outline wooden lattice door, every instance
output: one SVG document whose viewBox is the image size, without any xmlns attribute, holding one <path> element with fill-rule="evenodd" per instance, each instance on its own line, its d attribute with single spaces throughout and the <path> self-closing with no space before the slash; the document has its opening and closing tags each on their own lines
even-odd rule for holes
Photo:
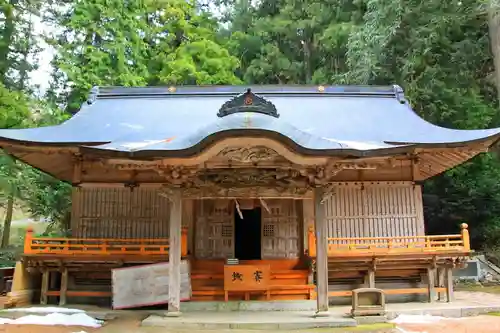
<svg viewBox="0 0 500 333">
<path fill-rule="evenodd" d="M 234 211 L 232 201 L 223 199 L 216 200 L 196 200 L 196 220 L 195 243 L 195 254 L 197 258 L 226 258 L 234 256 Z"/>
<path fill-rule="evenodd" d="M 262 258 L 297 258 L 300 256 L 301 242 L 299 217 L 296 200 L 281 200 L 275 199 L 273 200 L 265 200 L 269 211 L 263 207 L 262 212 Z"/>
</svg>

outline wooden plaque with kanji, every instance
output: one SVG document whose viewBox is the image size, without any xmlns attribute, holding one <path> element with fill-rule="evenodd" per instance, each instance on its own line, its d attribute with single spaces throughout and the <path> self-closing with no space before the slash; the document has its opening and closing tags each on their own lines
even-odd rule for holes
<svg viewBox="0 0 500 333">
<path fill-rule="evenodd" d="M 270 283 L 270 265 L 224 265 L 224 289 L 228 291 L 240 291 L 263 290 L 267 290 Z"/>
</svg>

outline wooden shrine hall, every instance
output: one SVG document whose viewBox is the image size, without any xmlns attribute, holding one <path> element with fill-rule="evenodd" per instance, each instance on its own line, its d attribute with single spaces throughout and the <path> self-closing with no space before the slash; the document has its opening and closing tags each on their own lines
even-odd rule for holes
<svg viewBox="0 0 500 333">
<path fill-rule="evenodd" d="M 31 281 L 13 289 L 12 297 L 32 297 L 32 301 L 44 304 L 57 301 L 61 304 L 86 299 L 108 299 L 112 296 L 111 271 L 116 268 L 168 261 L 168 312 L 177 313 L 180 309 L 181 260 L 190 262 L 191 301 L 266 300 L 292 300 L 317 299 L 318 311 L 325 311 L 337 299 L 350 296 L 353 289 L 365 286 L 383 289 L 387 295 L 424 295 L 430 301 L 453 298 L 452 269 L 464 262 L 471 252 L 467 224 L 457 225 L 456 234 L 431 236 L 425 234 L 421 186 L 423 181 L 458 165 L 487 150 L 499 139 L 500 129 L 474 130 L 457 130 L 438 127 L 423 120 L 412 110 L 400 87 L 316 86 L 181 86 L 132 88 L 116 87 L 94 88 L 78 113 L 61 125 L 39 128 L 0 130 L 0 148 L 16 158 L 73 185 L 70 238 L 38 237 L 28 230 L 22 261 L 16 270 L 28 274 L 21 279 Z"/>
</svg>

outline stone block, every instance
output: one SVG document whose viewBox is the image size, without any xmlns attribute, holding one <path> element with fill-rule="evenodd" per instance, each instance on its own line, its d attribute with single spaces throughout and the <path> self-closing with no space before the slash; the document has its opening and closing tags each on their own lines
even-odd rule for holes
<svg viewBox="0 0 500 333">
<path fill-rule="evenodd" d="M 383 291 L 379 289 L 375 288 L 360 288 L 352 291 L 352 304 L 351 315 L 355 317 L 366 316 L 381 316 L 385 315 L 386 311 L 385 295 Z"/>
</svg>

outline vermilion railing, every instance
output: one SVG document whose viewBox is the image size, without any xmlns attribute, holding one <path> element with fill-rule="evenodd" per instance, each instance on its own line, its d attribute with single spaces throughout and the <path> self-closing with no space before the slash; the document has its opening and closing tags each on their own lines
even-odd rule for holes
<svg viewBox="0 0 500 333">
<path fill-rule="evenodd" d="M 338 256 L 343 255 L 352 256 L 370 254 L 397 254 L 420 253 L 428 253 L 448 251 L 457 251 L 467 253 L 471 251 L 468 224 L 461 224 L 461 234 L 455 235 L 419 236 L 393 237 L 365 237 L 343 238 L 328 238 L 328 256 Z M 309 249 L 309 254 L 312 258 L 316 256 L 316 239 L 314 229 L 310 228 L 308 233 Z"/>
<path fill-rule="evenodd" d="M 83 255 L 142 255 L 146 256 L 151 255 L 167 255 L 169 252 L 169 239 L 101 239 L 79 238 L 65 238 L 33 237 L 33 230 L 28 228 L 25 238 L 24 249 L 24 255 L 31 255 L 49 254 L 60 255 L 70 255 L 74 256 Z M 188 250 L 187 246 L 188 236 L 187 229 L 183 229 L 181 236 L 181 256 L 187 256 Z"/>
</svg>

